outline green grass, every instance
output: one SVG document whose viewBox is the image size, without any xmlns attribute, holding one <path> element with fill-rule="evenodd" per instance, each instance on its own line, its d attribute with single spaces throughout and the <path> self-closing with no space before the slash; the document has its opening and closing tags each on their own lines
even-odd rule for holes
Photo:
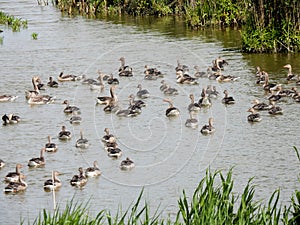
<svg viewBox="0 0 300 225">
<path fill-rule="evenodd" d="M 58 208 L 52 213 L 44 210 L 33 223 L 33 225 L 46 225 L 50 224 L 65 225 L 70 224 L 74 225 L 78 224 L 83 225 L 105 224 L 112 225 L 134 225 L 138 224 L 151 225 L 167 225 L 171 224 L 178 225 L 233 225 L 249 225 L 247 224 L 260 225 L 264 224 L 273 225 L 281 224 L 288 225 L 296 225 L 300 224 L 300 191 L 296 190 L 294 194 L 291 198 L 291 205 L 283 207 L 279 205 L 280 190 L 275 190 L 266 204 L 259 202 L 254 199 L 255 195 L 255 186 L 253 183 L 253 178 L 249 179 L 247 185 L 245 186 L 241 196 L 235 196 L 232 191 L 234 184 L 232 177 L 233 168 L 223 175 L 222 171 L 212 172 L 207 168 L 206 175 L 199 183 L 192 196 L 188 197 L 185 191 L 179 199 L 177 216 L 172 222 L 170 218 L 163 219 L 158 209 L 152 215 L 148 203 L 141 204 L 143 194 L 142 190 L 135 203 L 124 212 L 119 209 L 113 217 L 111 211 L 102 210 L 94 217 L 89 216 L 88 207 L 89 203 L 75 203 L 73 198 L 62 211 Z M 294 149 L 300 163 L 300 157 L 299 152 L 295 146 Z"/>
<path fill-rule="evenodd" d="M 0 12 L 0 24 L 3 24 L 9 26 L 7 27 L 11 27 L 14 32 L 16 31 L 20 31 L 21 28 L 27 28 L 27 20 L 23 20 L 20 18 L 16 18 L 13 16 L 7 14 L 1 11 Z"/>
</svg>

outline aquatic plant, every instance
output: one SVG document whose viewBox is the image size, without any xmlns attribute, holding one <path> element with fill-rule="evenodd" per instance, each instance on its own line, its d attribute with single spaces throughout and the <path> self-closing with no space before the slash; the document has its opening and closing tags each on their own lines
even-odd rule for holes
<svg viewBox="0 0 300 225">
<path fill-rule="evenodd" d="M 38 33 L 33 32 L 31 35 L 31 36 L 33 40 L 37 40 L 38 38 Z"/>
<path fill-rule="evenodd" d="M 0 12 L 0 24 L 4 24 L 8 26 L 9 27 L 11 27 L 13 31 L 20 31 L 21 28 L 27 28 L 27 20 L 23 20 L 20 18 L 16 18 L 13 16 L 7 14 L 1 11 Z"/>
</svg>

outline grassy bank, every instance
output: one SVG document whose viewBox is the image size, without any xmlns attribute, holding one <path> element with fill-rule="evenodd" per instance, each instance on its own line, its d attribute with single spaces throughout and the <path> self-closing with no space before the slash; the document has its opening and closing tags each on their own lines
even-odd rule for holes
<svg viewBox="0 0 300 225">
<path fill-rule="evenodd" d="M 249 180 L 241 195 L 237 196 L 232 192 L 234 183 L 232 177 L 232 169 L 225 175 L 220 171 L 212 172 L 208 169 L 205 176 L 199 183 L 192 196 L 188 197 L 184 191 L 178 202 L 178 210 L 176 219 L 172 222 L 170 218 L 161 218 L 158 208 L 152 215 L 148 203 L 141 204 L 143 192 L 139 195 L 134 205 L 129 207 L 124 213 L 119 211 L 114 215 L 109 211 L 102 210 L 94 217 L 89 216 L 88 203 L 84 204 L 74 203 L 73 199 L 62 212 L 58 209 L 52 213 L 44 210 L 33 223 L 35 225 L 58 224 L 78 224 L 82 225 L 105 224 L 111 225 L 134 224 L 163 224 L 188 225 L 197 224 L 218 225 L 222 224 L 226 225 L 239 224 L 243 225 L 248 224 L 270 224 L 275 225 L 279 224 L 292 225 L 296 225 L 300 224 L 300 193 L 297 189 L 291 199 L 291 204 L 283 207 L 279 204 L 280 190 L 275 190 L 266 204 L 260 203 L 254 199 L 255 195 L 255 186 L 252 179 Z M 297 156 L 300 163 L 299 151 L 294 147 Z"/>
</svg>

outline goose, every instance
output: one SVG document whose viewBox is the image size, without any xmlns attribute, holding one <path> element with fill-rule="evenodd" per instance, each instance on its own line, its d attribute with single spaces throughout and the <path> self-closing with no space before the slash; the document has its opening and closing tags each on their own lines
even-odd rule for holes
<svg viewBox="0 0 300 225">
<path fill-rule="evenodd" d="M 177 89 L 169 86 L 170 85 L 166 85 L 166 89 L 162 92 L 166 95 L 178 95 L 179 93 Z"/>
<path fill-rule="evenodd" d="M 46 138 L 48 138 L 48 143 L 45 144 L 45 151 L 50 152 L 56 152 L 58 149 L 57 145 L 55 143 L 51 142 L 51 137 L 50 135 Z"/>
<path fill-rule="evenodd" d="M 196 112 L 200 111 L 201 107 L 198 103 L 195 103 L 194 99 L 194 95 L 192 94 L 190 94 L 189 97 L 191 100 L 191 102 L 188 106 L 188 110 L 189 112 L 193 111 Z"/>
<path fill-rule="evenodd" d="M 61 140 L 67 140 L 71 139 L 71 132 L 66 130 L 66 127 L 64 126 L 62 126 L 62 128 L 58 135 L 58 138 Z"/>
<path fill-rule="evenodd" d="M 102 77 L 102 79 L 106 81 L 108 78 L 109 80 L 110 75 L 107 74 L 102 72 L 103 71 L 98 70 L 97 72 L 99 75 L 98 79 L 97 77 L 98 81 L 101 75 Z"/>
<path fill-rule="evenodd" d="M 108 140 L 108 141 L 104 143 L 104 148 L 106 151 L 110 151 L 109 150 L 118 148 L 118 143 L 117 145 L 116 138 L 113 136 L 111 136 Z"/>
<path fill-rule="evenodd" d="M 68 100 L 64 100 L 62 104 L 66 104 L 66 106 L 63 111 L 65 114 L 70 114 L 74 112 L 76 112 L 78 114 L 82 113 L 80 112 L 80 108 L 79 107 L 70 105 L 69 101 Z"/>
<path fill-rule="evenodd" d="M 267 91 L 271 90 L 269 89 L 271 88 L 277 85 L 274 83 L 269 83 L 269 76 L 267 72 L 263 72 L 265 79 L 265 81 L 263 85 L 263 89 Z"/>
<path fill-rule="evenodd" d="M 272 105 L 268 112 L 270 115 L 279 115 L 283 114 L 283 111 L 281 107 L 277 106 L 276 106 L 274 101 L 271 101 L 271 105 Z"/>
<path fill-rule="evenodd" d="M 211 68 L 215 71 L 219 71 L 223 69 L 224 67 L 224 65 L 228 65 L 228 62 L 227 61 L 223 59 L 219 56 L 219 57 L 212 61 L 213 67 Z"/>
<path fill-rule="evenodd" d="M 212 67 L 210 65 L 207 69 L 207 76 L 209 80 L 216 80 L 219 75 L 220 77 L 220 71 L 214 71 Z"/>
<path fill-rule="evenodd" d="M 142 106 L 138 105 L 139 104 L 134 103 L 134 99 L 129 96 L 128 98 L 129 100 L 129 105 L 128 109 L 134 114 L 140 114 L 142 110 Z"/>
<path fill-rule="evenodd" d="M 126 159 L 121 161 L 120 165 L 120 169 L 123 170 L 130 170 L 134 168 L 135 166 L 134 162 L 128 157 Z"/>
<path fill-rule="evenodd" d="M 292 66 L 289 64 L 286 65 L 282 67 L 288 69 L 288 72 L 286 80 L 287 78 L 287 81 L 289 81 L 297 79 L 297 76 L 296 75 L 292 73 Z"/>
<path fill-rule="evenodd" d="M 145 67 L 144 74 L 148 75 L 147 74 L 153 77 L 161 77 L 164 75 L 156 68 L 151 68 L 147 65 L 145 65 L 144 69 Z"/>
<path fill-rule="evenodd" d="M 7 182 L 17 182 L 21 173 L 20 174 L 20 170 L 23 166 L 20 164 L 16 164 L 16 168 L 14 172 L 10 172 L 5 176 L 4 180 Z"/>
<path fill-rule="evenodd" d="M 43 187 L 45 191 L 51 191 L 55 190 L 55 191 L 59 189 L 62 185 L 62 183 L 58 177 L 58 175 L 59 175 L 61 174 L 57 171 L 53 171 L 52 174 L 52 178 L 45 181 Z"/>
<path fill-rule="evenodd" d="M 0 169 L 4 167 L 5 166 L 5 162 L 1 159 L 0 160 Z"/>
<path fill-rule="evenodd" d="M 176 72 L 181 71 L 184 73 L 189 71 L 189 67 L 186 65 L 181 64 L 179 60 L 177 60 L 177 67 L 175 69 Z"/>
<path fill-rule="evenodd" d="M 133 108 L 124 109 L 120 109 L 122 108 L 118 109 L 115 113 L 118 117 L 132 117 L 137 115 L 138 113 L 135 112 L 131 109 Z"/>
<path fill-rule="evenodd" d="M 219 96 L 219 92 L 216 90 L 216 86 L 213 86 L 213 87 L 210 85 L 208 85 L 205 92 L 206 92 L 206 93 L 209 99 L 210 98 L 217 98 Z"/>
<path fill-rule="evenodd" d="M 109 128 L 105 128 L 104 130 L 105 134 L 101 139 L 102 142 L 105 143 L 109 142 L 109 138 L 111 137 L 115 137 L 114 136 L 113 134 L 110 134 Z"/>
<path fill-rule="evenodd" d="M 35 96 L 31 96 L 28 100 L 28 104 L 33 105 L 38 105 L 49 104 L 54 102 L 54 97 L 47 95 L 39 95 Z"/>
<path fill-rule="evenodd" d="M 27 100 L 32 97 L 37 96 L 41 93 L 40 92 L 37 85 L 38 79 L 39 79 L 38 76 L 33 76 L 32 78 L 32 82 L 34 90 L 26 90 L 25 92 L 25 96 L 26 100 Z"/>
<path fill-rule="evenodd" d="M 110 95 L 112 96 L 103 96 L 97 97 L 96 102 L 97 100 L 97 104 L 106 104 L 106 105 L 112 101 L 113 101 L 117 102 L 117 98 L 114 92 L 116 88 L 116 86 L 112 85 L 110 88 Z"/>
<path fill-rule="evenodd" d="M 262 119 L 259 113 L 256 113 L 255 109 L 254 108 L 250 108 L 249 107 L 248 112 L 251 112 L 251 114 L 247 116 L 247 120 L 250 122 L 260 122 Z"/>
<path fill-rule="evenodd" d="M 98 162 L 96 159 L 93 163 L 93 167 L 89 167 L 85 169 L 85 173 L 86 177 L 95 177 L 100 176 L 102 172 L 101 171 L 99 168 L 98 163 Z"/>
<path fill-rule="evenodd" d="M 185 74 L 180 70 L 181 71 L 177 71 L 176 74 L 177 79 L 176 81 L 177 83 L 186 84 L 195 85 L 193 84 L 198 84 L 198 82 L 196 78 L 194 78 L 187 74 Z"/>
<path fill-rule="evenodd" d="M 87 183 L 87 179 L 84 173 L 84 171 L 82 167 L 79 167 L 78 172 L 79 170 L 79 174 L 78 175 L 74 175 L 70 181 L 70 183 L 72 186 L 76 186 L 79 187 L 83 186 Z"/>
<path fill-rule="evenodd" d="M 145 107 L 146 105 L 146 103 L 142 100 L 138 99 L 140 100 L 135 100 L 135 96 L 132 94 L 131 94 L 127 97 L 132 100 L 132 104 L 136 106 L 142 108 L 140 107 Z"/>
<path fill-rule="evenodd" d="M 258 77 L 258 78 L 262 76 L 263 74 L 260 66 L 257 66 L 256 69 L 256 77 Z"/>
<path fill-rule="evenodd" d="M 202 107 L 210 107 L 212 103 L 211 102 L 211 101 L 207 95 L 205 89 L 203 88 L 202 90 L 201 97 L 198 102 L 198 104 Z"/>
<path fill-rule="evenodd" d="M 200 78 L 198 77 L 202 78 L 207 76 L 207 73 L 205 72 L 201 72 L 199 66 L 195 65 L 194 68 L 195 70 L 194 77 Z"/>
<path fill-rule="evenodd" d="M 252 108 L 256 110 L 261 110 L 259 111 L 264 110 L 269 110 L 271 107 L 272 106 L 263 102 L 259 102 L 259 100 L 257 99 L 255 99 L 251 102 L 255 105 L 252 105 L 251 109 Z"/>
<path fill-rule="evenodd" d="M 20 175 L 19 177 L 18 175 L 18 180 L 15 182 L 11 182 L 4 188 L 4 192 L 7 193 L 14 193 L 26 190 L 27 186 L 27 183 L 22 179 L 24 179 L 24 175 Z"/>
<path fill-rule="evenodd" d="M 137 88 L 139 89 L 136 94 L 139 98 L 148 98 L 150 95 L 149 91 L 145 89 L 142 89 L 142 85 L 140 84 L 138 84 Z"/>
<path fill-rule="evenodd" d="M 47 86 L 54 88 L 57 88 L 59 86 L 57 81 L 54 80 L 52 76 L 49 77 L 49 82 L 48 80 Z"/>
<path fill-rule="evenodd" d="M 91 84 L 97 83 L 97 80 L 91 78 L 87 78 L 87 76 L 86 75 L 82 75 L 82 78 L 81 83 L 84 84 L 90 85 Z"/>
<path fill-rule="evenodd" d="M 232 96 L 228 96 L 228 91 L 227 90 L 223 90 L 225 91 L 223 92 L 225 96 L 224 97 L 222 100 L 222 103 L 225 104 L 234 104 L 235 102 L 234 98 Z"/>
<path fill-rule="evenodd" d="M 45 148 L 42 148 L 40 152 L 40 157 L 32 158 L 28 161 L 28 166 L 31 167 L 40 167 L 45 165 L 45 159 L 43 155 L 44 151 L 45 153 Z"/>
<path fill-rule="evenodd" d="M 78 115 L 78 113 L 79 112 L 75 111 L 72 113 L 72 117 L 70 117 L 69 122 L 74 125 L 79 125 L 82 121 L 82 117 Z"/>
<path fill-rule="evenodd" d="M 168 117 L 175 117 L 179 116 L 180 112 L 175 106 L 174 108 L 172 101 L 169 99 L 165 99 L 162 101 L 169 103 L 169 106 L 167 110 L 166 111 L 165 115 Z"/>
<path fill-rule="evenodd" d="M 45 84 L 43 83 L 42 82 L 40 78 L 41 77 L 38 77 L 37 82 L 37 86 L 39 90 L 45 90 Z"/>
<path fill-rule="evenodd" d="M 2 117 L 4 127 L 5 126 L 9 124 L 15 124 L 19 122 L 20 122 L 21 119 L 20 118 L 18 115 L 12 114 L 6 115 L 8 114 L 4 114 Z"/>
<path fill-rule="evenodd" d="M 198 127 L 198 121 L 197 119 L 193 117 L 193 113 L 194 112 L 190 111 L 190 118 L 186 120 L 185 125 L 187 127 L 194 128 Z"/>
<path fill-rule="evenodd" d="M 217 78 L 216 76 L 216 80 L 219 82 L 228 82 L 235 81 L 241 78 L 239 77 L 238 77 L 230 75 L 226 75 L 226 76 L 222 74 L 220 74 Z"/>
<path fill-rule="evenodd" d="M 61 72 L 58 77 L 57 80 L 61 82 L 72 81 L 76 81 L 82 79 L 78 76 L 69 74 L 65 75 L 63 72 Z"/>
<path fill-rule="evenodd" d="M 208 122 L 209 123 L 205 125 L 201 128 L 200 132 L 205 135 L 211 134 L 215 132 L 215 129 L 213 125 L 213 118 L 209 118 Z"/>
<path fill-rule="evenodd" d="M 113 77 L 113 75 L 112 73 L 108 79 L 107 78 L 107 83 L 111 85 L 118 85 L 119 84 L 119 80 L 118 79 Z"/>
<path fill-rule="evenodd" d="M 83 138 L 83 132 L 81 129 L 80 133 L 80 137 L 76 142 L 75 146 L 78 148 L 87 148 L 89 147 L 89 143 L 87 139 L 85 138 Z"/>
<path fill-rule="evenodd" d="M 119 60 L 121 61 L 121 65 L 119 69 L 119 74 L 118 72 L 119 76 L 121 76 L 129 77 L 133 76 L 132 68 L 126 65 L 125 64 L 125 58 L 123 57 L 122 56 Z"/>
<path fill-rule="evenodd" d="M 157 80 L 158 79 L 158 75 L 155 75 L 155 73 L 152 73 L 147 70 L 145 70 L 144 73 L 145 73 L 144 78 L 146 80 Z"/>
<path fill-rule="evenodd" d="M 112 99 L 112 101 L 106 103 L 105 107 L 103 109 L 104 112 L 109 113 L 114 112 L 116 113 L 119 109 L 120 111 L 120 108 L 118 104 L 119 103 L 113 100 L 115 99 Z"/>
<path fill-rule="evenodd" d="M 122 150 L 118 148 L 112 148 L 108 149 L 108 155 L 109 157 L 117 159 L 122 156 Z"/>
<path fill-rule="evenodd" d="M 103 92 L 104 90 L 104 84 L 103 80 L 104 76 L 106 76 L 105 74 L 99 71 L 98 70 L 99 75 L 97 79 L 99 81 L 97 82 L 91 83 L 89 84 L 90 88 L 90 90 L 94 91 L 95 90 L 100 91 L 98 92 Z"/>
<path fill-rule="evenodd" d="M 19 96 L 9 95 L 1 95 L 0 98 L 0 102 L 11 102 L 15 101 L 18 97 Z"/>
<path fill-rule="evenodd" d="M 281 89 L 280 87 L 280 90 L 275 93 L 275 91 L 270 92 L 272 93 L 271 96 L 268 97 L 268 100 L 271 101 L 277 101 L 281 99 L 281 94 L 280 96 Z"/>
</svg>

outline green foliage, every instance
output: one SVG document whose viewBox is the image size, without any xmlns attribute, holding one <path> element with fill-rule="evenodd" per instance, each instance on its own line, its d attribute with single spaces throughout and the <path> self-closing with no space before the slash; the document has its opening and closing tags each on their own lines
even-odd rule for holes
<svg viewBox="0 0 300 225">
<path fill-rule="evenodd" d="M 31 35 L 31 36 L 33 40 L 37 40 L 38 38 L 38 33 L 33 32 Z"/>
<path fill-rule="evenodd" d="M 11 27 L 14 32 L 16 31 L 20 31 L 21 28 L 27 28 L 27 20 L 23 20 L 19 18 L 16 18 L 13 16 L 8 15 L 1 11 L 0 12 L 0 24 L 4 24 L 8 26 L 9 27 Z"/>
</svg>

